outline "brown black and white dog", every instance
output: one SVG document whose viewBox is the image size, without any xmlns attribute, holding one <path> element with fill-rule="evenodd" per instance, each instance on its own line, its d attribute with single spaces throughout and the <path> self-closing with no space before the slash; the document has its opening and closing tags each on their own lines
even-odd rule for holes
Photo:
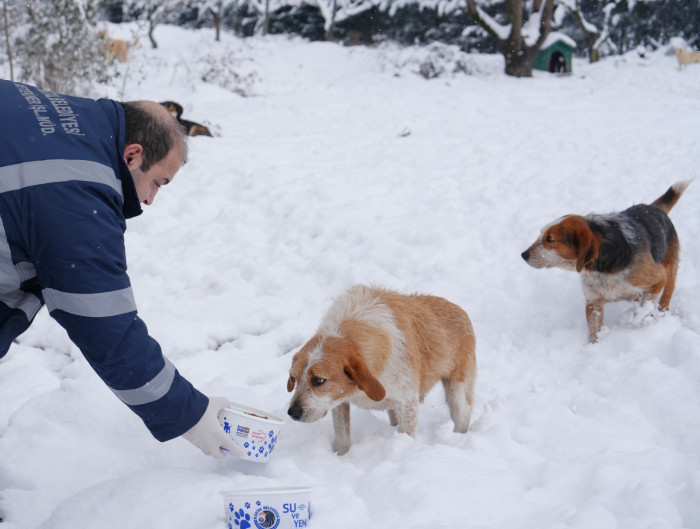
<svg viewBox="0 0 700 529">
<path fill-rule="evenodd" d="M 580 272 L 586 303 L 586 314 L 590 341 L 595 342 L 604 320 L 604 303 L 615 301 L 638 301 L 641 305 L 650 300 L 658 303 L 659 310 L 667 310 L 674 290 L 679 260 L 680 244 L 675 228 L 667 215 L 679 199 L 692 180 L 677 182 L 650 205 L 635 205 L 624 211 L 610 214 L 566 215 L 544 227 L 536 241 L 521 254 L 524 260 L 535 268 L 550 268 L 555 267 Z"/>
<path fill-rule="evenodd" d="M 419 404 L 438 381 L 442 381 L 455 432 L 465 433 L 469 426 L 476 373 L 475 337 L 468 315 L 458 306 L 440 297 L 421 295 L 404 295 L 393 291 L 358 285 L 350 289 L 333 303 L 324 317 L 315 335 L 294 355 L 287 387 L 290 392 L 296 388 L 287 413 L 293 420 L 312 423 L 324 417 L 331 409 L 335 433 L 334 449 L 340 456 L 350 449 L 350 404 L 369 409 L 387 410 L 392 425 L 398 427 L 398 431 L 414 435 L 417 425 Z"/>
</svg>

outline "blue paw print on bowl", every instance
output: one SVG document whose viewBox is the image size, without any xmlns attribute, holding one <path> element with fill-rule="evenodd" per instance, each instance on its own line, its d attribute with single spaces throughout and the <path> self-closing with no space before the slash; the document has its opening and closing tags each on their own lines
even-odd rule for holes
<svg viewBox="0 0 700 529">
<path fill-rule="evenodd" d="M 243 509 L 240 509 L 234 513 L 234 525 L 240 529 L 248 529 L 251 527 L 250 520 L 250 516 L 247 512 L 246 514 Z"/>
<path fill-rule="evenodd" d="M 259 440 L 253 439 L 249 439 L 242 443 L 248 458 L 264 460 L 268 458 L 272 452 L 276 444 L 278 438 L 273 429 L 266 433 L 263 438 Z"/>
</svg>

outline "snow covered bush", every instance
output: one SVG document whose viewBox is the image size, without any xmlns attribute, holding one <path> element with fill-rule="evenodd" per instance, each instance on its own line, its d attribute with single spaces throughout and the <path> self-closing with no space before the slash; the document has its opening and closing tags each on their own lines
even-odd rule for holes
<svg viewBox="0 0 700 529">
<path fill-rule="evenodd" d="M 54 0 L 48 1 L 34 0 L 25 4 L 24 8 L 15 10 L 14 14 L 19 19 L 15 21 L 13 37 L 16 61 L 20 68 L 18 80 L 34 84 L 43 89 L 79 95 L 89 95 L 94 82 L 108 82 L 116 73 L 98 47 L 99 43 L 95 26 L 97 0 Z"/>
</svg>

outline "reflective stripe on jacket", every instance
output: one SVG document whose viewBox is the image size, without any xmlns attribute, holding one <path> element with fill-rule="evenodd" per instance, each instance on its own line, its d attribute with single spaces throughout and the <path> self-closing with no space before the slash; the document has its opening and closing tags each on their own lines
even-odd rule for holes
<svg viewBox="0 0 700 529">
<path fill-rule="evenodd" d="M 127 269 L 124 243 L 125 219 L 142 213 L 132 178 L 122 156 L 125 139 L 123 108 L 114 101 L 103 99 L 97 101 L 43 91 L 31 86 L 0 80 L 0 358 L 6 354 L 14 339 L 26 330 L 40 308 L 45 304 L 52 317 L 62 326 L 93 368 L 112 391 L 142 419 L 155 437 L 162 441 L 181 435 L 196 423 L 205 411 L 209 399 L 191 385 L 162 354 L 159 344 L 149 336 L 145 323 L 138 317 Z"/>
</svg>

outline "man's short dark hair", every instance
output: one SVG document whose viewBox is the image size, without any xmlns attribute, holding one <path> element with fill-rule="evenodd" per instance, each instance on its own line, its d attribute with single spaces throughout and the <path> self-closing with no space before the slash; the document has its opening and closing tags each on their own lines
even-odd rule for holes
<svg viewBox="0 0 700 529">
<path fill-rule="evenodd" d="M 162 113 L 153 111 L 142 101 L 134 101 L 130 102 L 119 102 L 124 109 L 126 125 L 126 145 L 138 143 L 143 147 L 141 171 L 147 171 L 154 165 L 166 158 L 173 148 L 181 146 L 183 151 L 183 165 L 187 159 L 187 138 L 183 127 L 166 111 Z"/>
</svg>

